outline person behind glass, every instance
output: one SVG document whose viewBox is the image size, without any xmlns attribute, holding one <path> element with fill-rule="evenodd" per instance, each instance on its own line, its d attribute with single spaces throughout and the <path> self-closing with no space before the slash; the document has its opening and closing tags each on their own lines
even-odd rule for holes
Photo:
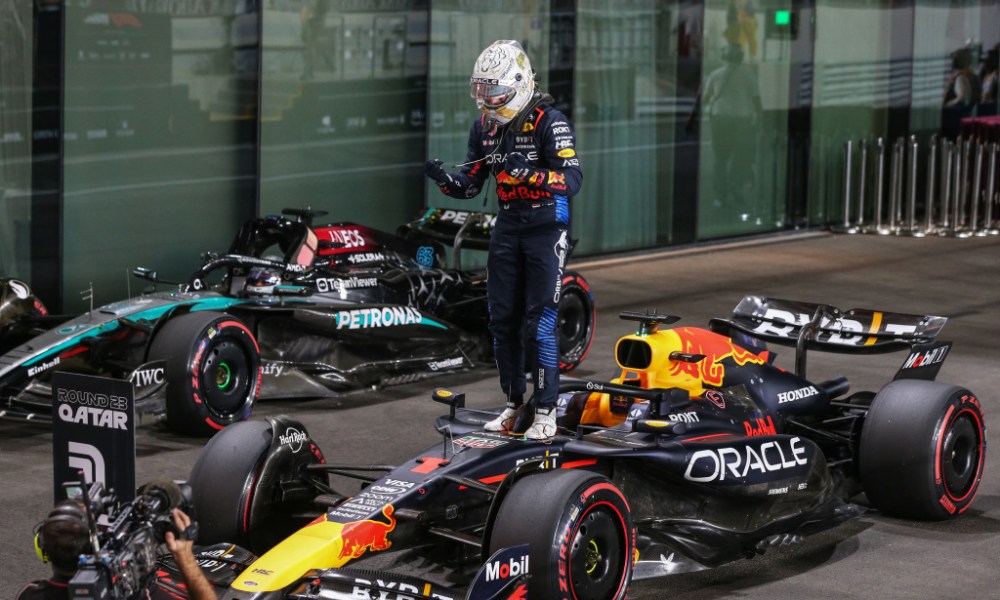
<svg viewBox="0 0 1000 600">
<path fill-rule="evenodd" d="M 496 178 L 499 209 L 491 239 L 487 267 L 488 310 L 501 388 L 506 398 L 506 409 L 484 427 L 490 431 L 506 431 L 513 428 L 526 392 L 525 370 L 529 370 L 534 389 L 534 417 L 524 434 L 529 439 L 546 439 L 556 433 L 555 404 L 558 392 L 559 364 L 556 331 L 558 302 L 564 265 L 569 250 L 570 198 L 581 189 L 582 173 L 575 147 L 575 134 L 565 115 L 551 106 L 552 97 L 539 91 L 528 57 L 518 41 L 498 40 L 485 49 L 476 60 L 471 81 L 471 94 L 481 112 L 470 128 L 467 158 L 460 171 L 452 174 L 443 169 L 440 160 L 427 161 L 425 172 L 447 196 L 469 199 L 479 194 L 490 175 Z"/>
<path fill-rule="evenodd" d="M 762 110 L 761 98 L 756 74 L 752 68 L 744 64 L 744 53 L 738 44 L 728 44 L 723 50 L 721 56 L 725 64 L 711 72 L 707 77 L 688 121 L 688 132 L 692 131 L 701 110 L 710 117 L 712 150 L 714 155 L 713 168 L 713 185 L 716 192 L 716 205 L 721 206 L 739 204 L 751 198 L 754 181 L 755 146 L 757 138 L 756 129 Z"/>
<path fill-rule="evenodd" d="M 977 116 L 993 116 L 998 114 L 998 99 L 1000 95 L 998 88 L 1000 84 L 1000 42 L 987 52 L 981 66 L 980 76 L 982 88 L 982 92 Z"/>
<path fill-rule="evenodd" d="M 948 80 L 943 101 L 942 130 L 942 135 L 949 139 L 954 140 L 960 133 L 962 119 L 973 116 L 981 91 L 981 82 L 972 69 L 974 58 L 974 54 L 971 48 L 965 47 L 957 50 L 951 54 L 952 64 L 952 73 Z"/>
<path fill-rule="evenodd" d="M 40 558 L 51 565 L 52 575 L 49 579 L 35 581 L 25 585 L 18 591 L 15 600 L 69 600 L 69 583 L 77 571 L 81 554 L 90 553 L 93 545 L 87 512 L 80 501 L 68 499 L 57 503 L 44 521 L 38 526 L 35 537 L 35 546 Z M 176 537 L 169 530 L 165 535 L 166 546 L 173 556 L 186 582 L 190 600 L 215 600 L 217 597 L 210 583 L 199 567 L 192 551 L 193 541 Z M 173 522 L 178 531 L 185 531 L 191 523 L 190 517 L 179 509 L 174 509 L 172 513 Z M 148 590 L 141 598 L 156 600 L 168 597 Z"/>
</svg>

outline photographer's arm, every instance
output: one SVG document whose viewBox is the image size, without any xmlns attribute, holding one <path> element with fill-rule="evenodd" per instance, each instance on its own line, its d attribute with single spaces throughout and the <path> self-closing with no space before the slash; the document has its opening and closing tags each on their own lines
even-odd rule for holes
<svg viewBox="0 0 1000 600">
<path fill-rule="evenodd" d="M 217 600 L 214 588 L 201 570 L 192 552 L 193 540 L 178 537 L 168 530 L 164 537 L 168 549 L 172 554 L 187 586 L 190 600 Z M 175 508 L 172 513 L 174 523 L 178 530 L 182 532 L 186 531 L 191 523 L 190 517 L 179 509 Z"/>
</svg>

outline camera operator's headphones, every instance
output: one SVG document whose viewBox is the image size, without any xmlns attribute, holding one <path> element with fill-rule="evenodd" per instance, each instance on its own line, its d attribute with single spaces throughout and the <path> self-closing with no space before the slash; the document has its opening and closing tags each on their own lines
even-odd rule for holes
<svg viewBox="0 0 1000 600">
<path fill-rule="evenodd" d="M 44 562 L 49 562 L 48 552 L 49 547 L 43 533 L 49 524 L 59 522 L 64 522 L 76 525 L 82 530 L 77 553 L 82 555 L 90 544 L 90 522 L 86 511 L 74 500 L 63 500 L 57 504 L 49 514 L 46 519 L 36 525 L 34 529 L 34 545 L 37 556 Z"/>
</svg>

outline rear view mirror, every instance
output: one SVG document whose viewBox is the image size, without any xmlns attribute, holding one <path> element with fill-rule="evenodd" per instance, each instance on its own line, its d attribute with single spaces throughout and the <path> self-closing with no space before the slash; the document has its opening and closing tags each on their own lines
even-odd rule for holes
<svg viewBox="0 0 1000 600">
<path fill-rule="evenodd" d="M 432 400 L 450 406 L 450 417 L 454 419 L 456 409 L 465 407 L 465 394 L 452 392 L 444 388 L 435 388 L 432 393 Z"/>
</svg>

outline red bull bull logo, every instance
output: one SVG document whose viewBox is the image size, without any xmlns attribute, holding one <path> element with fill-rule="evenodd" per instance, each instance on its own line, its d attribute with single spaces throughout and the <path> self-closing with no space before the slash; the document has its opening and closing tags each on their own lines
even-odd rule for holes
<svg viewBox="0 0 1000 600">
<path fill-rule="evenodd" d="M 738 365 L 742 366 L 748 363 L 763 364 L 767 360 L 750 351 L 733 344 L 729 338 L 705 330 L 690 328 L 677 328 L 672 330 L 677 336 L 681 344 L 681 351 L 685 353 L 705 355 L 705 359 L 698 362 L 671 361 L 670 374 L 674 377 L 684 375 L 701 380 L 708 385 L 722 386 L 726 368 L 720 363 L 723 359 L 731 357 Z"/>
<path fill-rule="evenodd" d="M 496 177 L 496 181 L 498 185 L 516 185 L 521 183 L 521 180 L 515 178 L 511 176 L 505 171 L 501 171 Z"/>
<path fill-rule="evenodd" d="M 387 539 L 387 535 L 394 530 L 397 521 L 393 515 L 394 509 L 392 505 L 386 505 L 382 510 L 382 514 L 389 521 L 385 523 L 373 520 L 362 520 L 345 524 L 341 534 L 341 539 L 343 543 L 339 558 L 350 558 L 355 559 L 361 557 L 367 550 L 380 551 L 388 549 L 392 543 Z"/>
</svg>

